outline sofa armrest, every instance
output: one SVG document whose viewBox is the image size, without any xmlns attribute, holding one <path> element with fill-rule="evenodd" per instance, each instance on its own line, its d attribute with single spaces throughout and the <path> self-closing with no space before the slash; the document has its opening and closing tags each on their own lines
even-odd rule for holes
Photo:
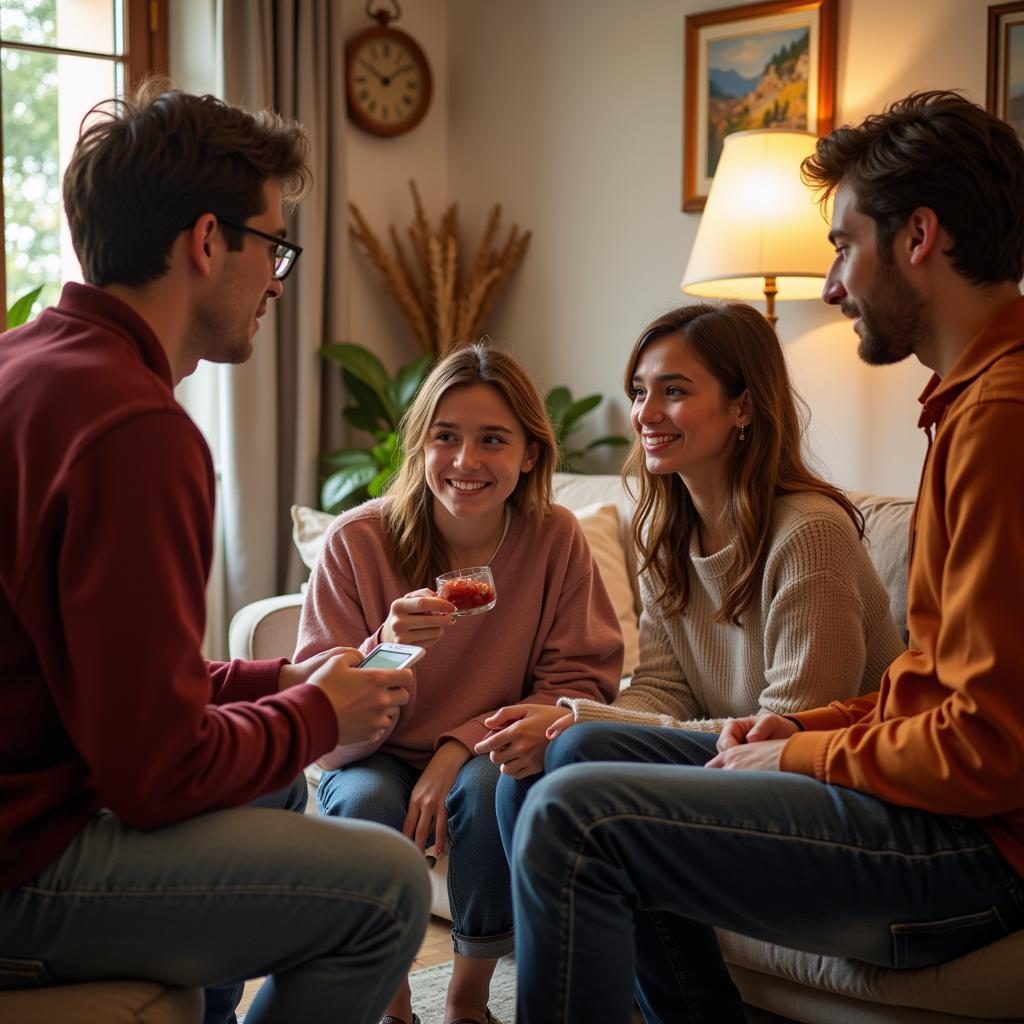
<svg viewBox="0 0 1024 1024">
<path fill-rule="evenodd" d="M 240 609 L 232 620 L 229 630 L 229 657 L 247 660 L 264 660 L 282 657 L 291 659 L 295 650 L 303 596 L 300 592 L 267 598 L 247 605 Z"/>
</svg>

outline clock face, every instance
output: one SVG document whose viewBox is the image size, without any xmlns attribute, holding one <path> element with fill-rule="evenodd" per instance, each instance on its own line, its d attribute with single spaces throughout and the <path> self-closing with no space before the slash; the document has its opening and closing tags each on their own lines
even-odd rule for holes
<svg viewBox="0 0 1024 1024">
<path fill-rule="evenodd" d="M 429 66 L 421 49 L 409 36 L 396 30 L 383 27 L 368 30 L 353 39 L 346 49 L 346 73 L 349 115 L 354 122 L 371 133 L 384 136 L 397 135 L 414 127 L 425 115 L 431 96 L 431 78 Z"/>
</svg>

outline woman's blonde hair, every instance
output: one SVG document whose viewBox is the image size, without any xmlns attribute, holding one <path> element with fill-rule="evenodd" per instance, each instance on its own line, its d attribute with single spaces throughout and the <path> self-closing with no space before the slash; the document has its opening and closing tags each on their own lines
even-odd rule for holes
<svg viewBox="0 0 1024 1024">
<path fill-rule="evenodd" d="M 863 516 L 844 493 L 812 472 L 802 453 L 802 426 L 808 416 L 806 406 L 792 388 L 782 350 L 773 328 L 759 312 L 744 303 L 728 303 L 719 305 L 699 304 L 679 308 L 656 319 L 641 333 L 629 357 L 624 382 L 626 393 L 632 398 L 634 373 L 642 349 L 654 340 L 673 335 L 689 343 L 695 355 L 719 382 L 725 399 L 736 400 L 747 390 L 753 414 L 744 441 L 736 443 L 724 466 L 729 497 L 725 516 L 736 532 L 736 574 L 716 615 L 716 621 L 739 624 L 741 613 L 756 596 L 770 544 L 774 504 L 778 496 L 798 492 L 819 492 L 836 502 L 850 518 L 859 534 L 863 536 Z M 622 469 L 625 481 L 638 480 L 639 492 L 632 522 L 632 535 L 640 556 L 640 571 L 649 572 L 655 581 L 656 599 L 666 615 L 684 614 L 689 598 L 688 570 L 691 534 L 698 517 L 685 483 L 677 474 L 652 475 L 647 469 L 642 445 L 638 436 Z"/>
<path fill-rule="evenodd" d="M 496 389 L 513 411 L 524 429 L 527 446 L 535 445 L 536 460 L 530 470 L 522 473 L 509 501 L 538 530 L 550 512 L 552 475 L 557 463 L 557 443 L 539 391 L 525 370 L 507 353 L 479 342 L 456 349 L 433 367 L 399 426 L 405 461 L 390 485 L 383 520 L 394 567 L 417 587 L 432 586 L 437 575 L 451 568 L 450 555 L 433 522 L 431 493 L 426 481 L 424 448 L 440 401 L 454 388 L 483 383 Z"/>
</svg>

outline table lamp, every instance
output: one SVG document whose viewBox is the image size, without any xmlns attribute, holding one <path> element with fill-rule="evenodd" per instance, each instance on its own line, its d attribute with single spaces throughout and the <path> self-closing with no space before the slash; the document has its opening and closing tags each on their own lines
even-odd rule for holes
<svg viewBox="0 0 1024 1024">
<path fill-rule="evenodd" d="M 741 131 L 727 136 L 680 288 L 690 295 L 748 301 L 765 300 L 767 320 L 776 325 L 775 301 L 818 298 L 834 253 L 827 238 L 828 224 L 811 190 L 800 179 L 800 163 L 813 152 L 818 137 L 811 133 L 776 129 Z"/>
</svg>

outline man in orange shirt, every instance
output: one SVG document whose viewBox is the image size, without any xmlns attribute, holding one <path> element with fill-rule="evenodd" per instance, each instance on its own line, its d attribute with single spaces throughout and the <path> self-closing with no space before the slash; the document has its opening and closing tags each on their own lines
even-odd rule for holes
<svg viewBox="0 0 1024 1024">
<path fill-rule="evenodd" d="M 964 954 L 1024 927 L 1024 639 L 1019 619 L 1024 600 L 1024 304 L 1018 283 L 1024 274 L 1024 151 L 1012 128 L 953 92 L 914 94 L 854 127 L 836 129 L 804 164 L 805 180 L 834 202 L 830 237 L 837 251 L 822 297 L 853 319 L 862 358 L 873 365 L 897 362 L 912 354 L 935 373 L 920 399 L 929 448 L 914 516 L 908 590 L 910 648 L 888 667 L 875 694 L 783 718 L 772 715 L 732 721 L 719 737 L 600 724 L 579 724 L 551 745 L 545 766 L 550 775 L 531 792 L 516 829 L 514 873 L 520 1024 L 577 1020 L 628 1021 L 634 986 L 647 1020 L 744 1021 L 741 1000 L 727 973 L 712 928 L 721 927 L 800 949 L 897 968 L 926 967 Z M 608 935 L 633 936 L 625 950 Z"/>
</svg>

